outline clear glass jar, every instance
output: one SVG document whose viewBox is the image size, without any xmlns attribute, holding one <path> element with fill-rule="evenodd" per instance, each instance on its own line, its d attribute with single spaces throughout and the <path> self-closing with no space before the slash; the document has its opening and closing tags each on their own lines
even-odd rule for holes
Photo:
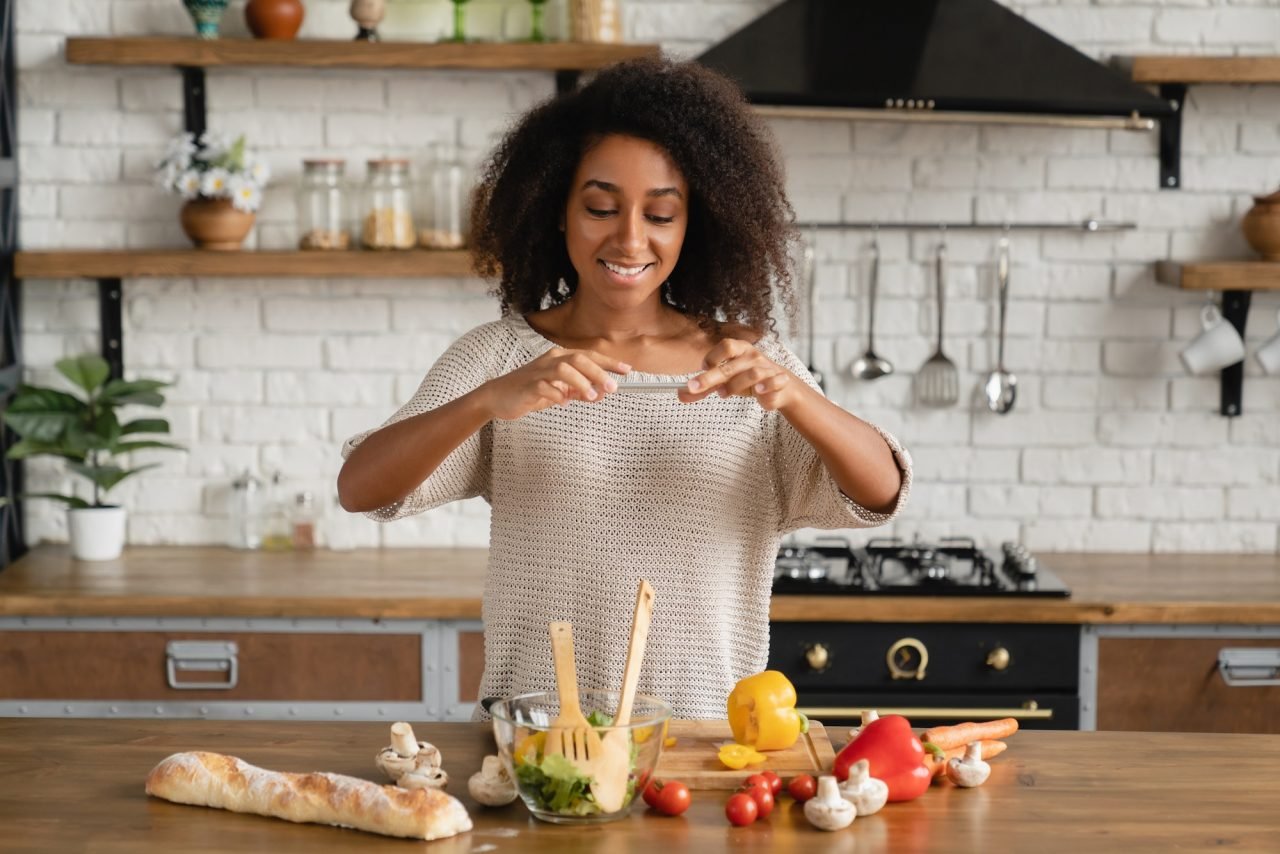
<svg viewBox="0 0 1280 854">
<path fill-rule="evenodd" d="M 292 540 L 289 516 L 283 495 L 282 473 L 276 472 L 272 475 L 268 491 L 262 529 L 262 549 L 269 551 L 286 551 L 292 548 Z"/>
<path fill-rule="evenodd" d="M 312 493 L 304 491 L 297 494 L 295 498 L 291 521 L 292 545 L 295 550 L 313 550 L 317 544 L 317 522 L 318 514 L 315 500 Z"/>
<path fill-rule="evenodd" d="M 350 248 L 349 224 L 351 217 L 345 184 L 345 161 L 340 159 L 303 160 L 303 172 L 297 198 L 300 234 L 299 247 L 304 250 L 346 250 Z"/>
<path fill-rule="evenodd" d="M 408 161 L 404 159 L 384 159 L 368 160 L 364 191 L 363 216 L 361 227 L 362 244 L 369 249 L 410 249 L 416 244 L 412 198 Z"/>
<path fill-rule="evenodd" d="M 434 249 L 460 249 L 467 243 L 471 181 L 470 172 L 458 157 L 456 149 L 452 145 L 441 144 L 434 146 L 428 158 L 426 178 L 419 194 L 418 241 L 421 246 Z"/>
<path fill-rule="evenodd" d="M 262 544 L 262 483 L 247 470 L 232 482 L 228 508 L 229 523 L 228 538 L 228 546 L 238 549 L 259 549 Z"/>
</svg>

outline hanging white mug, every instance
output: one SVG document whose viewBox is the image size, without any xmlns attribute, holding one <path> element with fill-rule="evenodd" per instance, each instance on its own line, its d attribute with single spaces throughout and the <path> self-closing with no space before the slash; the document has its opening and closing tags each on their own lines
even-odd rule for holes
<svg viewBox="0 0 1280 854">
<path fill-rule="evenodd" d="M 1217 305 L 1211 302 L 1205 306 L 1201 313 L 1202 330 L 1180 353 L 1181 360 L 1189 373 L 1197 375 L 1219 370 L 1242 360 L 1245 355 L 1244 343 L 1239 333 L 1233 325 L 1223 317 Z"/>
<path fill-rule="evenodd" d="M 1257 348 L 1254 354 L 1264 371 L 1269 374 L 1280 374 L 1280 330 Z M 1280 327 L 1280 311 L 1277 311 L 1277 323 Z"/>
</svg>

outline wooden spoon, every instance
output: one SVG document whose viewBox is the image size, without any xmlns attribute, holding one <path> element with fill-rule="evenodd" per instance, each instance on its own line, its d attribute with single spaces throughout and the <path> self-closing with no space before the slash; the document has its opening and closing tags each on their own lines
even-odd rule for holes
<svg viewBox="0 0 1280 854">
<path fill-rule="evenodd" d="M 601 743 L 602 748 L 594 765 L 594 775 L 591 791 L 603 812 L 615 812 L 623 807 L 630 770 L 630 730 L 626 728 L 629 724 L 646 643 L 652 610 L 654 593 L 649 583 L 642 579 L 639 584 L 619 704 L 612 728 L 607 731 Z"/>
<path fill-rule="evenodd" d="M 561 754 L 574 763 L 584 775 L 591 776 L 593 764 L 602 752 L 601 737 L 582 714 L 576 677 L 571 622 L 554 622 L 549 625 L 556 674 L 560 711 L 547 734 L 544 750 L 545 754 Z"/>
</svg>

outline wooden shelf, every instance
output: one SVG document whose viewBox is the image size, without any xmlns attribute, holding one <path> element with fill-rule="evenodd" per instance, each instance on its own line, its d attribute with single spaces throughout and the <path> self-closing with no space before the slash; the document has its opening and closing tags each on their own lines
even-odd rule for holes
<svg viewBox="0 0 1280 854">
<path fill-rule="evenodd" d="M 659 53 L 659 46 L 647 44 L 541 43 L 468 43 L 378 42 L 328 40 L 266 40 L 231 38 L 207 40 L 179 37 L 67 38 L 65 59 L 72 64 L 90 65 L 211 67 L 216 66 L 268 66 L 395 69 L 487 69 L 584 71 L 597 69 L 621 60 Z"/>
<path fill-rule="evenodd" d="M 1145 55 L 1120 59 L 1121 64 L 1129 68 L 1133 80 L 1140 83 L 1225 84 L 1280 83 L 1280 56 L 1209 56 Z"/>
<path fill-rule="evenodd" d="M 16 252 L 14 274 L 18 278 L 69 278 L 114 279 L 160 277 L 226 277 L 243 278 L 266 277 L 351 278 L 383 279 L 390 278 L 456 277 L 473 275 L 470 252 L 437 250 L 379 251 L 247 251 L 229 252 L 175 249 L 171 250 L 59 251 Z"/>
<path fill-rule="evenodd" d="M 1258 261 L 1232 261 L 1184 263 L 1157 261 L 1156 278 L 1160 283 L 1189 290 L 1237 291 L 1280 290 L 1280 262 Z"/>
</svg>

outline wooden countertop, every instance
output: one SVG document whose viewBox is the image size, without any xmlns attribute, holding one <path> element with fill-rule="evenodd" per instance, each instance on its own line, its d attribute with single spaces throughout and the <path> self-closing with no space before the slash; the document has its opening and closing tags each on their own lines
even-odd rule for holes
<svg viewBox="0 0 1280 854">
<path fill-rule="evenodd" d="M 496 810 L 479 807 L 467 796 L 465 782 L 492 748 L 491 732 L 482 724 L 419 724 L 417 734 L 441 748 L 452 794 L 462 799 L 476 826 L 468 833 L 425 845 L 320 825 L 304 825 L 147 798 L 142 787 L 150 767 L 172 752 L 199 749 L 228 753 L 273 770 L 338 772 L 381 782 L 373 765 L 373 754 L 388 741 L 387 724 L 331 723 L 0 719 L 0 824 L 5 852 L 93 851 L 97 854 L 248 851 L 295 852 L 522 852 L 635 852 L 696 850 L 701 854 L 757 849 L 848 852 L 1005 851 L 1067 852 L 1157 850 L 1272 850 L 1280 831 L 1280 812 L 1275 811 L 1275 769 L 1280 761 L 1280 736 L 1049 732 L 1020 732 L 1005 755 L 993 761 L 991 779 L 977 790 L 936 787 L 914 802 L 888 805 L 879 815 L 857 819 L 849 829 L 827 835 L 810 828 L 791 799 L 784 799 L 768 820 L 733 829 L 723 817 L 724 792 L 696 791 L 692 808 L 678 819 L 653 815 L 638 804 L 626 820 L 590 828 L 558 827 L 533 820 L 519 802 Z"/>
<path fill-rule="evenodd" d="M 483 549 L 394 549 L 295 553 L 244 552 L 212 547 L 131 547 L 119 561 L 75 562 L 62 547 L 40 546 L 0 573 L 0 616 L 38 617 L 107 616 L 213 617 L 479 618 L 487 552 Z M 1211 555 L 1043 554 L 1040 561 L 1060 574 L 1073 591 L 1071 599 L 935 597 L 774 597 L 770 616 L 776 621 L 949 622 L 1280 624 L 1280 555 Z"/>
</svg>

